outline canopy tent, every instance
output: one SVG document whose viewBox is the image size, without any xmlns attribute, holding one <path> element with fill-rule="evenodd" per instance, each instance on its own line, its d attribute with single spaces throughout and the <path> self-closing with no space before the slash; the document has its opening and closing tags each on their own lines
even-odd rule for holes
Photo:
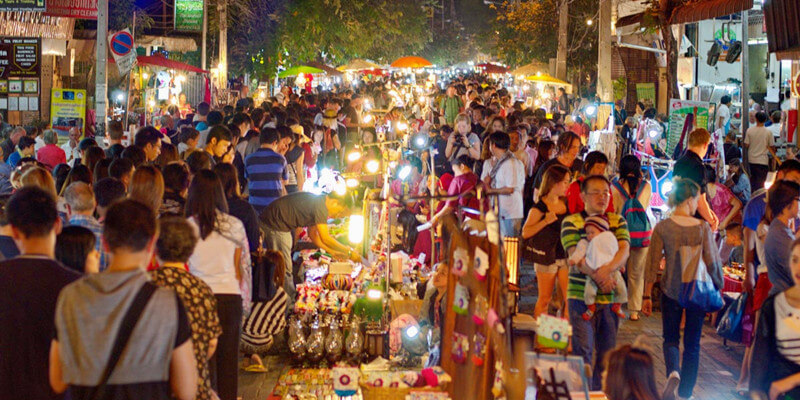
<svg viewBox="0 0 800 400">
<path fill-rule="evenodd" d="M 139 66 L 155 66 L 170 69 L 179 70 L 201 74 L 206 74 L 210 71 L 203 70 L 195 66 L 174 60 L 168 59 L 159 55 L 155 55 L 153 56 L 137 56 L 137 62 Z M 109 57 L 107 62 L 113 63 L 115 62 L 113 58 Z"/>
<path fill-rule="evenodd" d="M 323 70 L 327 75 L 332 76 L 341 76 L 344 74 L 338 70 L 330 66 L 323 63 L 315 62 L 309 62 L 304 65 Z"/>
<path fill-rule="evenodd" d="M 571 88 L 571 84 L 565 81 L 556 78 L 546 74 L 539 74 L 535 75 L 529 76 L 525 79 L 532 82 L 547 84 L 558 86 L 562 86 Z"/>
<path fill-rule="evenodd" d="M 529 64 L 517 68 L 511 72 L 512 75 L 517 76 L 527 76 L 545 73 L 549 70 L 549 66 L 546 64 L 534 61 Z"/>
<path fill-rule="evenodd" d="M 485 63 L 476 65 L 476 67 L 482 69 L 484 73 L 491 74 L 504 74 L 510 71 L 506 67 L 499 65 L 491 63 Z"/>
<path fill-rule="evenodd" d="M 394 68 L 422 68 L 434 65 L 431 62 L 421 57 L 413 56 L 408 56 L 406 57 L 402 57 L 392 62 L 390 66 Z"/>
<path fill-rule="evenodd" d="M 382 69 L 381 65 L 366 60 L 360 59 L 354 59 L 347 63 L 343 65 L 336 68 L 339 71 L 345 72 L 352 71 L 373 70 Z"/>
<path fill-rule="evenodd" d="M 303 65 L 299 66 L 295 66 L 280 72 L 278 75 L 279 78 L 284 78 L 294 76 L 301 74 L 320 74 L 326 72 L 321 69 L 308 66 Z"/>
</svg>

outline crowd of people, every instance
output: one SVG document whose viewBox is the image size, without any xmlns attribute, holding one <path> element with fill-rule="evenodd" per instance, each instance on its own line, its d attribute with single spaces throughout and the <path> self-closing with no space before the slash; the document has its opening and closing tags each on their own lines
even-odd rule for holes
<svg viewBox="0 0 800 400">
<path fill-rule="evenodd" d="M 611 400 L 691 398 L 696 383 L 704 313 L 685 308 L 678 300 L 685 263 L 701 260 L 717 289 L 722 289 L 722 264 L 732 259 L 744 264 L 747 274 L 743 285 L 759 314 L 756 332 L 743 362 L 739 390 L 787 394 L 800 392 L 800 367 L 793 342 L 800 334 L 787 320 L 800 311 L 800 248 L 794 240 L 800 190 L 800 161 L 788 159 L 779 164 L 774 182 L 765 183 L 774 142 L 761 111 L 743 144 L 750 163 L 746 173 L 735 136 L 725 144 L 727 175 L 705 164 L 712 136 L 702 127 L 689 133 L 684 154 L 676 161 L 668 217 L 656 222 L 650 209 L 655 192 L 636 154 L 635 126 L 656 114 L 641 103 L 630 118 L 617 106 L 620 155 L 617 165 L 609 166 L 609 155 L 586 149 L 592 117 L 583 100 L 571 98 L 563 89 L 552 93 L 550 110 L 526 108 L 503 87 L 483 78 L 469 77 L 453 81 L 446 89 L 407 109 L 393 109 L 376 122 L 364 103 L 390 104 L 382 84 L 320 93 L 295 93 L 288 86 L 259 106 L 249 97 L 219 109 L 202 102 L 193 109 L 167 110 L 156 126 L 144 126 L 127 138 L 121 122 L 110 122 L 103 146 L 74 127 L 61 147 L 55 131 L 11 126 L 1 146 L 4 163 L 0 164 L 0 254 L 0 327 L 16 327 L 0 333 L 0 398 L 57 399 L 69 388 L 71 399 L 167 398 L 236 400 L 240 356 L 250 371 L 265 370 L 262 357 L 283 334 L 300 278 L 291 266 L 298 230 L 306 228 L 308 241 L 339 259 L 362 260 L 360 253 L 332 238 L 327 220 L 349 214 L 353 202 L 346 196 L 309 191 L 324 168 L 363 173 L 363 162 L 346 157 L 347 152 L 381 140 L 377 126 L 395 126 L 386 133 L 402 134 L 398 121 L 410 122 L 410 135 L 424 133 L 427 144 L 400 162 L 411 172 L 394 176 L 389 188 L 401 210 L 436 227 L 450 213 L 465 221 L 490 208 L 497 211 L 501 236 L 522 240 L 522 269 L 536 276 L 538 299 L 530 314 L 556 313 L 569 320 L 573 329 L 571 351 L 591 367 L 591 388 L 605 391 Z M 663 391 L 655 388 L 652 357 L 638 346 L 616 346 L 620 320 L 637 321 L 652 314 L 654 283 L 660 282 L 664 357 L 669 380 Z M 440 256 L 435 275 L 424 311 L 441 310 L 447 267 Z M 254 297 L 251 281 L 256 262 L 272 264 L 269 295 Z M 430 235 L 420 234 L 403 245 L 417 255 L 431 249 Z M 435 209 L 413 198 L 433 193 L 450 197 Z M 775 365 L 780 368 L 750 368 L 751 361 Z"/>
</svg>

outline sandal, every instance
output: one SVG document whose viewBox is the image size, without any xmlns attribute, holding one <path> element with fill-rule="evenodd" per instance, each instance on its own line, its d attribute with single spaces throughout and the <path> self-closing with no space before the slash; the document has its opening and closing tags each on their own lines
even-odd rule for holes
<svg viewBox="0 0 800 400">
<path fill-rule="evenodd" d="M 264 365 L 260 364 L 252 364 L 248 366 L 243 369 L 248 372 L 264 373 L 268 372 L 266 367 Z"/>
<path fill-rule="evenodd" d="M 632 321 L 638 321 L 640 320 L 639 313 L 635 311 L 632 311 L 629 317 L 629 320 Z"/>
</svg>

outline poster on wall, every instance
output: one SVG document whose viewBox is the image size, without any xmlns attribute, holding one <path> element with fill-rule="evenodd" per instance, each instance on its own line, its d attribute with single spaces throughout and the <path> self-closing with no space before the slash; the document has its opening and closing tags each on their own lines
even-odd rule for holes
<svg viewBox="0 0 800 400">
<path fill-rule="evenodd" d="M 41 67 L 40 63 L 41 55 L 41 39 L 37 38 L 2 37 L 0 40 L 0 79 L 5 79 L 9 77 L 32 78 L 39 78 Z"/>
<path fill-rule="evenodd" d="M 50 107 L 51 113 L 51 124 L 53 129 L 57 131 L 59 135 L 68 135 L 70 127 L 78 127 L 83 134 L 84 120 L 86 113 L 86 90 L 72 89 L 60 89 L 54 88 L 52 90 Z"/>
<path fill-rule="evenodd" d="M 174 15 L 174 29 L 178 31 L 193 32 L 202 32 L 203 11 L 204 0 L 175 0 Z"/>
<path fill-rule="evenodd" d="M 667 154 L 672 154 L 681 137 L 686 121 L 687 114 L 692 114 L 695 116 L 694 121 L 694 127 L 698 127 L 707 128 L 709 117 L 709 102 L 683 100 L 677 99 L 671 99 L 669 105 L 669 123 L 667 141 Z"/>
<path fill-rule="evenodd" d="M 19 11 L 28 12 L 40 12 L 46 10 L 45 0 L 0 0 L 0 11 L 21 12 Z"/>
</svg>

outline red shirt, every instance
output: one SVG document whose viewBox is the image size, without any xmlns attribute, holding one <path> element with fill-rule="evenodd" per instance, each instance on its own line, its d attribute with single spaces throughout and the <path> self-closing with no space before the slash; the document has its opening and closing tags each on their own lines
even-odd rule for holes
<svg viewBox="0 0 800 400">
<path fill-rule="evenodd" d="M 453 196 L 467 193 L 478 185 L 480 181 L 477 175 L 473 171 L 453 178 L 448 190 L 448 195 Z M 470 197 L 463 197 L 457 200 L 447 200 L 447 206 L 452 207 L 456 212 L 458 206 L 464 206 L 476 210 L 480 210 L 480 204 L 476 196 L 474 194 Z M 477 217 L 474 213 L 465 213 L 464 216 Z M 488 210 L 488 202 L 484 202 L 484 210 Z"/>
<path fill-rule="evenodd" d="M 580 196 L 580 186 L 583 179 L 582 177 L 571 183 L 567 191 L 568 209 L 570 214 L 580 213 L 586 208 Z M 613 213 L 614 211 L 613 198 L 611 190 L 609 187 L 609 202 L 606 211 L 608 213 Z"/>
<path fill-rule="evenodd" d="M 65 151 L 58 146 L 54 144 L 48 144 L 38 150 L 37 155 L 37 160 L 45 165 L 52 170 L 56 165 L 67 162 L 66 157 Z"/>
</svg>

